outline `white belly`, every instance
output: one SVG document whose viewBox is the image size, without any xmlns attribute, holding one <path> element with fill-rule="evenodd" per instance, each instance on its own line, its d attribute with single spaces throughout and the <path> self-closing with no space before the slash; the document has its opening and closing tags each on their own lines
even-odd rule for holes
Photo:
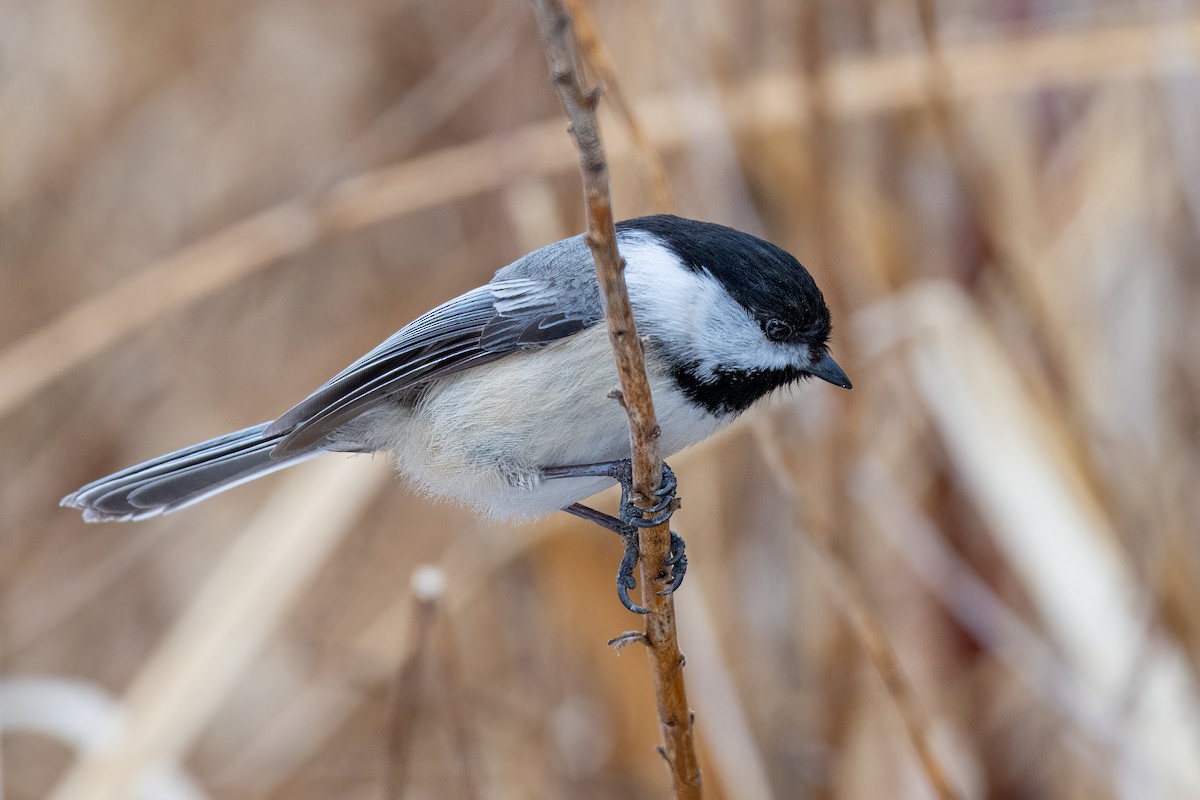
<svg viewBox="0 0 1200 800">
<path fill-rule="evenodd" d="M 355 427 L 369 429 L 374 447 L 395 451 L 398 469 L 423 491 L 467 504 L 488 515 L 501 518 L 526 518 L 546 514 L 581 500 L 615 483 L 605 478 L 542 480 L 538 475 L 544 467 L 578 465 L 630 457 L 627 413 L 609 394 L 619 387 L 605 327 L 599 325 L 534 352 L 516 354 L 433 384 L 414 410 L 389 405 L 367 412 Z M 685 401 L 663 370 L 648 369 L 665 456 L 710 436 L 727 422 Z M 599 363 L 604 369 L 588 369 Z"/>
</svg>

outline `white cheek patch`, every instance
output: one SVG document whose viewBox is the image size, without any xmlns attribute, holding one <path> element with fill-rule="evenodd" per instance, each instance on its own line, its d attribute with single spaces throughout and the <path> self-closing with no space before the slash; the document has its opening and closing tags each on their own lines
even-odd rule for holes
<svg viewBox="0 0 1200 800">
<path fill-rule="evenodd" d="M 714 378 L 716 368 L 753 371 L 783 369 L 789 367 L 804 369 L 811 364 L 807 346 L 772 342 L 766 339 L 758 322 L 722 286 L 710 273 L 690 270 L 667 248 L 648 233 L 624 233 L 619 240 L 620 251 L 627 263 L 626 277 L 641 333 L 664 341 L 680 359 L 699 364 L 698 375 L 702 380 Z"/>
</svg>

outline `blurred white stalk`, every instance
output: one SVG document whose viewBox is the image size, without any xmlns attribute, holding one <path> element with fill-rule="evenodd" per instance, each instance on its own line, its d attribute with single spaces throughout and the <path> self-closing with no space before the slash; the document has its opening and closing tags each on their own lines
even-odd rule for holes
<svg viewBox="0 0 1200 800">
<path fill-rule="evenodd" d="M 66 744 L 76 751 L 87 752 L 111 740 L 122 726 L 123 710 L 115 699 L 93 685 L 67 678 L 32 677 L 0 679 L 0 735 L 20 731 L 36 733 Z M 206 800 L 207 796 L 189 775 L 183 772 L 176 761 L 167 759 L 148 763 L 133 777 L 132 797 L 138 800 Z"/>
<path fill-rule="evenodd" d="M 1009 668 L 1045 705 L 1095 741 L 1069 739 L 1068 744 L 1081 744 L 1081 752 L 1095 759 L 1118 753 L 1124 758 L 1144 758 L 1143 754 L 1128 752 L 1130 744 L 1114 708 L 1096 706 L 1094 694 L 1082 692 L 1051 646 L 1016 614 L 992 590 L 945 542 L 944 535 L 900 484 L 900 480 L 876 457 L 866 456 L 856 465 L 851 486 L 852 494 L 882 538 L 890 544 L 921 583 L 952 614 L 964 628 L 985 645 L 996 660 Z"/>
<path fill-rule="evenodd" d="M 1050 421 L 1035 404 L 1016 367 L 964 294 L 949 283 L 925 283 L 859 314 L 855 324 L 865 350 L 906 352 L 911 373 L 962 483 L 975 500 L 999 546 L 1020 578 L 1083 691 L 1094 694 L 1110 713 L 1127 719 L 1127 736 L 1152 763 L 1154 775 L 1126 774 L 1123 788 L 1129 797 L 1165 796 L 1200 797 L 1200 718 L 1194 681 L 1173 643 L 1148 640 L 1145 614 L 1130 565 L 1118 549 L 1112 524 L 1087 490 L 1085 482 Z M 1140 694 L 1132 707 L 1122 710 L 1134 671 L 1140 670 Z"/>
<path fill-rule="evenodd" d="M 349 465 L 342 459 L 328 457 L 290 471 L 275 494 L 219 562 L 168 635 L 145 664 L 128 691 L 122 724 L 104 741 L 86 753 L 50 795 L 53 800 L 125 800 L 138 773 L 146 767 L 183 754 L 241 674 L 279 626 L 289 608 L 336 545 L 351 528 L 390 473 L 384 463 L 363 459 Z"/>
<path fill-rule="evenodd" d="M 691 591 L 679 594 L 679 639 L 688 658 L 689 682 L 694 687 L 692 703 L 700 723 L 696 731 L 704 744 L 704 753 L 714 762 L 717 783 L 725 796 L 748 800 L 768 800 L 773 796 L 767 766 L 729 665 L 729 660 L 722 647 L 720 634 L 708 605 L 704 586 L 693 586 Z"/>
</svg>

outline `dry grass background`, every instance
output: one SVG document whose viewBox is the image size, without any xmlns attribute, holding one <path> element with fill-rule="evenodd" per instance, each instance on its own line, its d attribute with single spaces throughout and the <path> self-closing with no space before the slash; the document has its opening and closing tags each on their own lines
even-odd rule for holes
<svg viewBox="0 0 1200 800">
<path fill-rule="evenodd" d="M 583 229 L 577 168 L 525 3 L 271 0 L 158 3 L 135 0 L 9 0 L 0 4 L 0 764 L 4 800 L 125 797 L 170 798 L 662 797 L 666 790 L 646 666 L 636 649 L 616 657 L 603 642 L 634 623 L 613 596 L 617 542 L 566 515 L 524 528 L 487 524 L 391 483 L 384 460 L 325 458 L 152 523 L 86 527 L 56 499 L 83 482 L 146 457 L 273 416 L 420 311 L 481 282 L 520 253 Z M 692 571 L 676 599 L 708 797 L 931 797 L 906 727 L 914 724 L 961 797 L 1200 797 L 1200 495 L 1200 12 L 1187 2 L 672 1 L 592 6 L 633 112 L 664 161 L 679 212 L 758 231 L 798 254 L 835 306 L 835 352 L 857 385 L 852 394 L 813 384 L 771 400 L 716 440 L 676 457 Z M 616 209 L 624 218 L 656 209 L 653 171 L 606 107 Z M 889 691 L 862 645 L 861 631 L 882 629 L 911 685 L 911 697 Z"/>
</svg>

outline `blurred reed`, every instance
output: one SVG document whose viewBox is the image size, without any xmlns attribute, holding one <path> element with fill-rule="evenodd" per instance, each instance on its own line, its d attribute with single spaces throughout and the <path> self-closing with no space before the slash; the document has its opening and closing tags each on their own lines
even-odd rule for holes
<svg viewBox="0 0 1200 800">
<path fill-rule="evenodd" d="M 567 517 L 524 527 L 492 525 L 389 484 L 384 464 L 313 463 L 155 522 L 86 528 L 56 500 L 77 485 L 135 460 L 270 417 L 403 323 L 532 248 L 583 229 L 574 161 L 526 4 L 284 0 L 176 4 L 47 0 L 0 7 L 0 314 L 0 781 L 5 799 L 109 796 L 140 779 L 148 797 L 453 797 L 661 797 L 667 792 L 642 658 L 613 655 L 604 642 L 633 623 L 612 597 L 613 539 Z M 620 218 L 666 208 L 754 228 L 798 255 L 834 303 L 834 348 L 857 386 L 851 394 L 805 385 L 765 404 L 725 434 L 672 460 L 685 492 L 674 525 L 687 536 L 693 571 L 676 600 L 708 797 L 929 797 L 932 790 L 896 704 L 843 614 L 845 585 L 904 669 L 935 759 L 963 797 L 1190 797 L 1199 796 L 1200 530 L 1200 281 L 1200 15 L 1181 3 L 674 2 L 590 2 L 591 62 L 611 87 L 601 112 Z M 446 582 L 424 617 L 409 582 L 431 564 Z"/>
</svg>

